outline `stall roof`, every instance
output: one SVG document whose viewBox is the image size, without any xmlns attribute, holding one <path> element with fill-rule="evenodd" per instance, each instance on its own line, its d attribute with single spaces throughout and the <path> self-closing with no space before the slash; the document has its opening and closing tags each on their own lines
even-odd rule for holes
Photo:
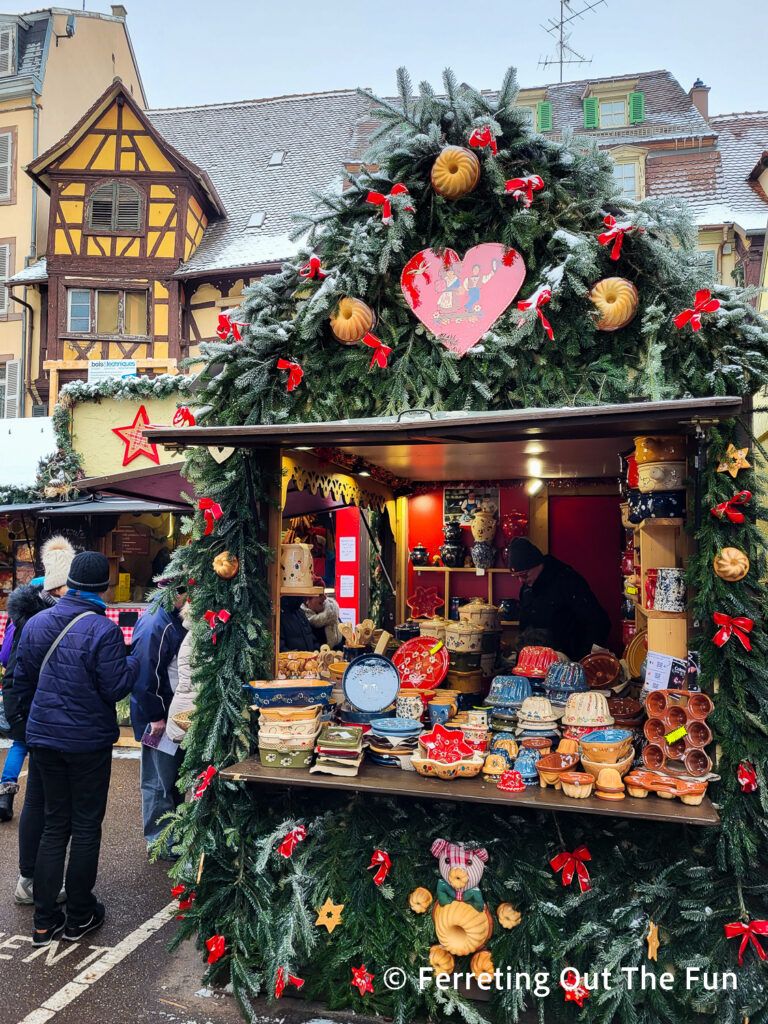
<svg viewBox="0 0 768 1024">
<path fill-rule="evenodd" d="M 133 513 L 159 513 L 188 511 L 188 506 L 184 505 L 113 496 L 92 495 L 85 498 L 62 502 L 49 501 L 45 502 L 11 504 L 0 506 L 0 514 L 4 515 L 30 513 L 38 517 L 45 517 L 84 514 L 91 515 L 117 515 Z"/>
<path fill-rule="evenodd" d="M 183 467 L 183 460 L 139 470 L 127 470 L 98 477 L 90 477 L 77 482 L 81 491 L 98 492 L 103 496 L 117 496 L 125 498 L 134 498 L 151 502 L 173 503 L 188 511 L 190 507 L 183 498 L 182 492 L 192 493 L 193 489 L 192 485 L 182 478 L 180 472 Z"/>
<path fill-rule="evenodd" d="M 616 471 L 616 453 L 632 436 L 654 432 L 691 432 L 696 423 L 706 424 L 732 417 L 741 411 L 742 399 L 728 396 L 661 402 L 644 402 L 602 406 L 504 410 L 484 413 L 430 413 L 329 422 L 175 428 L 156 426 L 145 432 L 153 441 L 170 447 L 231 446 L 250 448 L 307 448 L 331 446 L 365 456 L 366 460 L 408 480 L 477 479 L 533 475 L 551 478 L 596 477 L 613 476 Z"/>
</svg>

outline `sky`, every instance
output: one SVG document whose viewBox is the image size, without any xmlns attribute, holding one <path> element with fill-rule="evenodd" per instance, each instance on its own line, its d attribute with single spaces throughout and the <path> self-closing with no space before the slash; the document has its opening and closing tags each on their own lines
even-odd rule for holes
<svg viewBox="0 0 768 1024">
<path fill-rule="evenodd" d="M 342 0 L 216 0 L 125 0 L 129 28 L 150 107 L 181 106 L 364 86 L 386 96 L 395 93 L 395 68 L 405 64 L 415 83 L 426 79 L 438 87 L 443 68 L 450 65 L 461 80 L 483 89 L 497 88 L 508 65 L 516 65 L 521 85 L 536 86 L 558 80 L 558 67 L 540 68 L 537 61 L 555 51 L 554 43 L 541 26 L 547 19 L 559 17 L 560 0 L 474 0 L 421 0 L 387 0 L 386 5 Z M 768 4 L 747 0 L 609 0 L 573 23 L 571 45 L 593 63 L 565 67 L 565 81 L 667 68 L 687 90 L 698 76 L 710 87 L 710 113 L 768 109 L 768 71 L 765 42 L 768 37 Z M 11 14 L 40 8 L 40 3 L 0 0 L 0 10 Z M 86 0 L 87 9 L 109 13 L 110 3 Z M 574 12 L 596 0 L 570 0 Z"/>
</svg>

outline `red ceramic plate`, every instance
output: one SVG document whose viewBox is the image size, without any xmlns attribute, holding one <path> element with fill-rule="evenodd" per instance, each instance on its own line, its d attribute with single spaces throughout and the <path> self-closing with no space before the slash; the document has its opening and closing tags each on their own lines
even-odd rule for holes
<svg viewBox="0 0 768 1024">
<path fill-rule="evenodd" d="M 393 653 L 392 660 L 400 674 L 403 688 L 412 688 L 433 689 L 440 685 L 446 677 L 449 666 L 449 654 L 445 644 L 436 638 L 422 635 L 405 642 Z"/>
</svg>

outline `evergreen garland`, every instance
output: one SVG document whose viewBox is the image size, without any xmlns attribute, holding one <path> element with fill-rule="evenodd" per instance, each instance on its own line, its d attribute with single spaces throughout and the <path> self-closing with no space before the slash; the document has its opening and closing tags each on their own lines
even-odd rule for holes
<svg viewBox="0 0 768 1024">
<path fill-rule="evenodd" d="M 518 1018 L 524 1007 L 537 1009 L 541 1020 L 631 1024 L 693 1021 L 701 1013 L 721 1024 L 768 1023 L 766 968 L 750 946 L 738 967 L 738 942 L 725 939 L 724 923 L 766 918 L 768 643 L 765 631 L 764 542 L 756 521 L 768 518 L 757 473 L 741 472 L 736 483 L 715 469 L 738 425 L 724 424 L 712 430 L 703 475 L 703 514 L 689 566 L 704 686 L 718 685 L 712 725 L 720 747 L 721 783 L 711 788 L 723 821 L 719 829 L 595 817 L 576 813 L 549 815 L 505 809 L 303 790 L 274 792 L 215 777 L 199 798 L 184 804 L 168 825 L 180 857 L 170 876 L 197 894 L 173 943 L 224 934 L 227 953 L 207 970 L 205 979 L 230 980 L 245 1018 L 257 1021 L 249 999 L 274 990 L 278 968 L 306 980 L 305 991 L 338 1008 L 377 1012 L 405 1024 L 419 1015 L 481 1023 Z M 529 132 L 514 105 L 517 85 L 511 72 L 495 99 L 459 85 L 447 71 L 443 98 L 423 84 L 416 99 L 401 72 L 399 105 L 377 100 L 382 126 L 371 158 L 380 169 L 353 177 L 346 193 L 324 198 L 323 212 L 301 222 L 328 275 L 322 282 L 300 277 L 302 259 L 249 288 L 242 316 L 250 322 L 241 343 L 206 345 L 197 422 L 227 424 L 333 419 L 397 412 L 405 408 L 472 409 L 592 403 L 757 392 L 768 368 L 768 331 L 742 292 L 713 287 L 722 304 L 698 333 L 675 331 L 671 318 L 691 303 L 703 274 L 688 214 L 674 201 L 619 202 L 607 157 L 585 141 L 567 138 L 561 146 Z M 268 560 L 263 523 L 275 481 L 253 452 L 239 450 L 219 466 L 204 448 L 191 450 L 185 468 L 197 494 L 219 502 L 224 514 L 207 537 L 201 512 L 191 517 L 192 544 L 177 551 L 165 575 L 191 586 L 195 682 L 201 684 L 180 785 L 188 787 L 210 764 L 221 770 L 255 748 L 254 725 L 244 707 L 243 683 L 270 673 Z M 481 341 L 483 350 L 457 360 L 419 326 L 399 295 L 399 269 L 419 248 L 451 245 L 459 251 L 492 239 L 519 248 L 529 269 L 522 298 L 548 280 L 555 342 L 550 342 L 536 317 L 507 312 Z M 406 897 L 419 884 L 434 892 L 438 874 L 429 846 L 437 836 L 487 847 L 490 858 L 480 886 L 491 909 L 508 900 L 522 913 L 522 923 L 510 932 L 496 926 L 488 947 L 501 970 L 550 973 L 550 994 L 513 989 L 494 993 L 486 1006 L 417 981 L 434 939 L 431 919 L 411 913 Z M 488 124 L 498 137 L 498 158 L 483 150 L 481 181 L 473 194 L 452 203 L 433 195 L 428 170 L 444 142 L 465 145 L 472 128 Z M 377 309 L 377 335 L 393 349 L 387 370 L 368 371 L 369 351 L 340 347 L 329 334 L 327 317 L 343 294 L 362 298 Z M 631 277 L 640 291 L 641 311 L 634 323 L 615 335 L 596 332 L 587 293 L 597 278 L 618 273 Z M 565 966 L 612 974 L 612 988 L 593 991 L 581 1010 L 565 1001 L 557 977 Z M 549 866 L 551 857 L 582 844 L 591 851 L 592 889 L 565 888 Z M 751 654 L 733 639 L 721 649 L 712 644 L 715 611 L 754 618 Z M 725 543 L 742 548 L 752 561 L 749 577 L 726 584 L 712 572 L 712 557 Z M 646 228 L 626 238 L 617 264 L 595 240 L 608 213 Z M 506 177 L 540 173 L 546 185 L 527 211 L 503 192 Z M 673 990 L 628 988 L 621 969 L 642 967 L 675 972 Z M 685 988 L 688 967 L 737 974 L 738 991 Z M 707 510 L 745 487 L 753 492 L 743 525 L 717 519 Z M 397 181 L 406 184 L 410 197 L 395 197 L 392 227 L 364 200 L 369 188 L 388 193 Z M 328 898 L 344 907 L 341 925 L 330 934 L 314 925 L 316 909 Z M 375 848 L 388 850 L 393 867 L 383 886 L 375 886 L 367 866 Z M 240 571 L 228 582 L 211 572 L 212 558 L 225 549 L 238 556 Z M 289 394 L 277 358 L 297 360 L 304 369 L 304 382 Z M 374 994 L 361 996 L 350 985 L 352 968 L 364 963 L 374 977 Z M 744 795 L 735 771 L 746 758 L 757 768 L 760 789 Z M 308 832 L 289 860 L 276 853 L 281 839 L 299 823 Z M 660 926 L 659 964 L 648 963 L 645 942 L 651 920 Z M 406 969 L 405 988 L 388 993 L 381 977 L 389 965 Z M 213 634 L 203 615 L 222 609 L 232 616 Z"/>
</svg>

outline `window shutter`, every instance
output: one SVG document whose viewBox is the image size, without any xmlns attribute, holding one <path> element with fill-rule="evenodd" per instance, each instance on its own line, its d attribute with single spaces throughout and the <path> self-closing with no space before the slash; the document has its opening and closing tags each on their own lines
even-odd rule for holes
<svg viewBox="0 0 768 1024">
<path fill-rule="evenodd" d="M 113 183 L 109 182 L 98 186 L 91 195 L 90 228 L 98 229 L 111 230 L 112 226 L 114 203 L 114 192 Z"/>
<path fill-rule="evenodd" d="M 137 231 L 140 229 L 141 209 L 141 200 L 140 193 L 131 185 L 120 183 L 117 187 L 118 192 L 117 207 L 117 213 L 115 224 L 115 230 Z"/>
<path fill-rule="evenodd" d="M 630 92 L 628 98 L 628 119 L 630 124 L 640 123 L 644 122 L 644 92 Z"/>
<path fill-rule="evenodd" d="M 12 171 L 12 137 L 11 133 L 4 133 L 0 135 L 0 200 L 10 199 L 11 195 Z"/>
<path fill-rule="evenodd" d="M 4 412 L 5 418 L 18 418 L 20 415 L 21 393 L 21 359 L 15 359 L 6 362 L 5 401 L 5 408 Z"/>
<path fill-rule="evenodd" d="M 8 75 L 14 73 L 14 41 L 15 31 L 13 26 L 9 26 L 0 30 L 0 75 Z"/>
<path fill-rule="evenodd" d="M 537 108 L 537 129 L 540 131 L 552 131 L 552 104 L 548 101 L 543 101 L 538 103 Z"/>
<path fill-rule="evenodd" d="M 7 243 L 0 246 L 0 314 L 6 314 L 8 311 L 8 294 L 6 286 L 6 282 L 9 276 L 10 266 L 9 268 L 10 247 Z"/>
<path fill-rule="evenodd" d="M 599 125 L 599 101 L 597 97 L 591 97 L 583 99 L 584 121 L 584 129 L 596 129 Z"/>
</svg>

